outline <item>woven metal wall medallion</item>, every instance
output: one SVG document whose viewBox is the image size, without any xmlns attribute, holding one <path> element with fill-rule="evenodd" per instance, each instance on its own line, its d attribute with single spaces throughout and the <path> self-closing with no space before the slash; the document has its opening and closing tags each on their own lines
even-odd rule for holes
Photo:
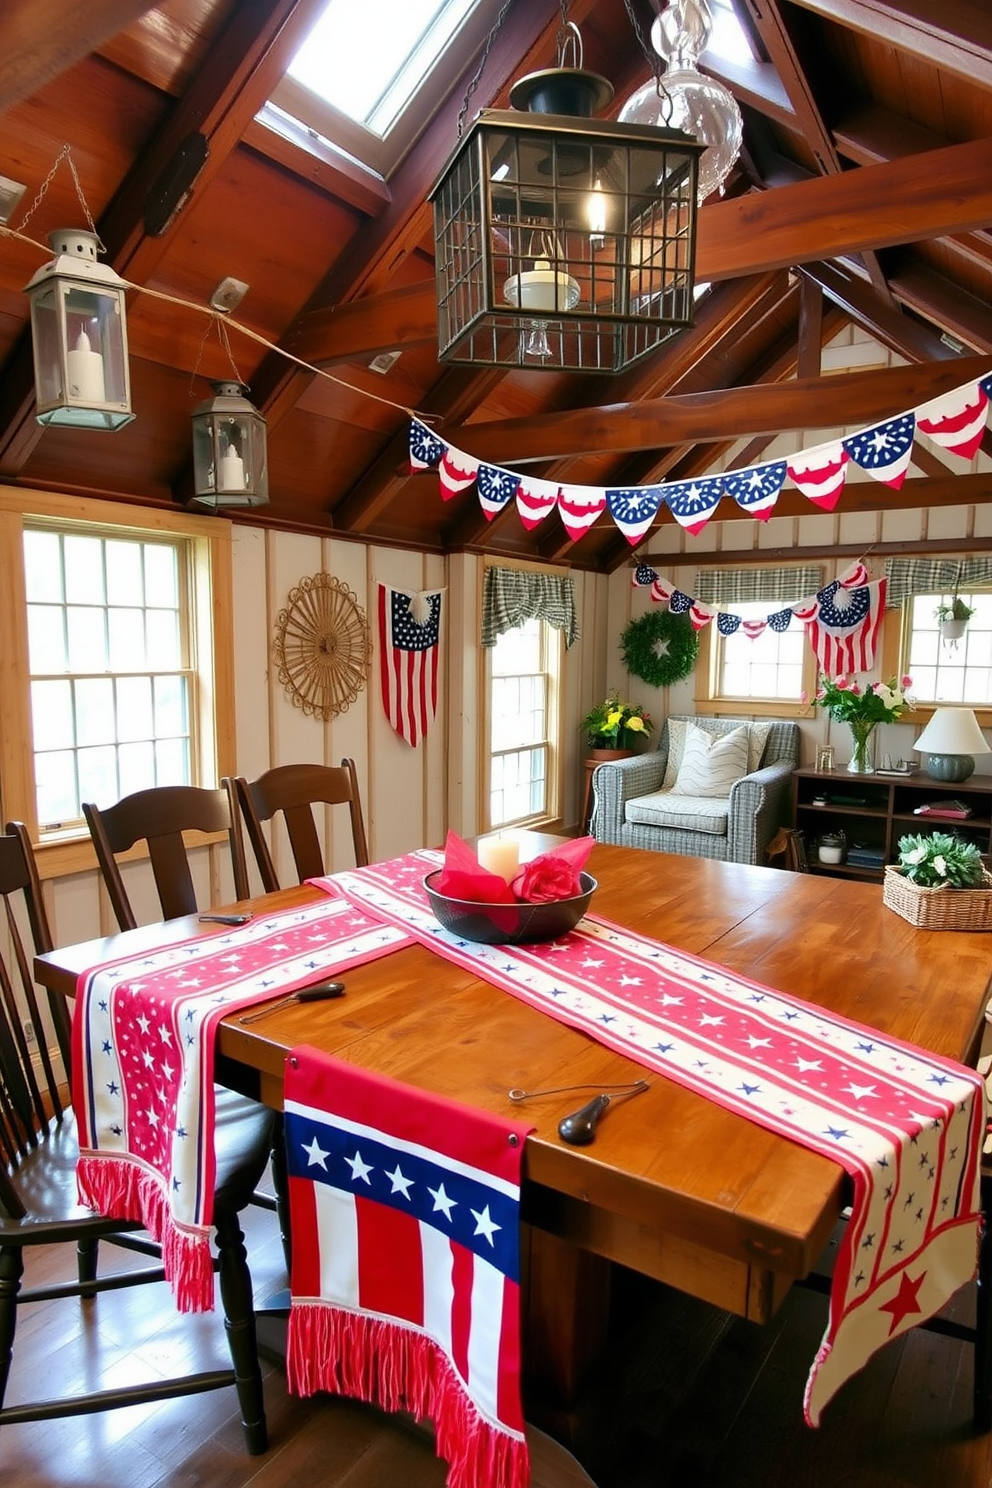
<svg viewBox="0 0 992 1488">
<path fill-rule="evenodd" d="M 303 579 L 288 593 L 286 606 L 277 613 L 273 651 L 279 677 L 294 705 L 306 714 L 326 721 L 347 709 L 366 685 L 371 657 L 371 636 L 365 613 L 353 591 L 324 571 Z"/>
</svg>

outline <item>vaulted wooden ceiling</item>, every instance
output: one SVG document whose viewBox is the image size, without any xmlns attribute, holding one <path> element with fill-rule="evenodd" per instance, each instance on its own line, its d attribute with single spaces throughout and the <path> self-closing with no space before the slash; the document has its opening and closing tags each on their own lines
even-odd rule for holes
<svg viewBox="0 0 992 1488">
<path fill-rule="evenodd" d="M 748 440 L 740 464 L 757 458 L 777 431 L 865 425 L 986 373 L 992 360 L 992 13 L 980 0 L 733 0 L 756 56 L 748 66 L 703 61 L 736 95 L 745 116 L 745 145 L 725 194 L 700 209 L 697 278 L 712 284 L 691 327 L 620 377 L 442 367 L 437 358 L 431 221 L 426 199 L 457 139 L 457 120 L 479 53 L 424 120 L 397 172 L 385 181 L 305 131 L 272 127 L 264 106 L 324 0 L 86 0 L 5 0 L 0 17 L 0 174 L 28 186 L 11 225 L 41 243 L 52 229 L 85 225 L 71 172 L 62 165 L 25 225 L 20 226 L 66 142 L 110 263 L 133 286 L 128 303 L 134 421 L 115 435 L 40 428 L 35 419 L 27 297 L 21 291 L 44 257 L 23 240 L 0 236 L 0 482 L 181 507 L 192 496 L 190 412 L 231 364 L 204 311 L 225 275 L 250 285 L 230 337 L 236 367 L 268 421 L 271 503 L 238 519 L 444 552 L 467 548 L 611 571 L 632 549 L 606 515 L 574 543 L 554 512 L 528 533 L 511 506 L 488 523 L 473 491 L 442 503 L 435 474 L 407 474 L 407 408 L 424 412 L 457 448 L 513 468 L 580 483 L 628 485 L 698 476 L 736 441 Z M 514 0 L 487 60 L 472 106 L 505 105 L 510 83 L 554 62 L 559 0 Z M 622 0 L 571 0 L 567 13 L 582 29 L 586 64 L 615 83 L 615 109 L 649 74 Z M 873 482 L 847 484 L 848 509 L 984 501 L 987 478 L 958 475 L 920 447 L 900 496 Z M 909 366 L 820 378 L 820 349 L 850 320 L 865 328 Z M 191 153 L 204 161 L 183 195 L 174 185 Z M 632 0 L 645 32 L 663 0 Z M 809 510 L 802 496 L 784 491 L 777 512 Z M 388 350 L 402 353 L 384 376 L 368 364 Z M 737 508 L 722 501 L 717 518 L 737 520 Z"/>
</svg>

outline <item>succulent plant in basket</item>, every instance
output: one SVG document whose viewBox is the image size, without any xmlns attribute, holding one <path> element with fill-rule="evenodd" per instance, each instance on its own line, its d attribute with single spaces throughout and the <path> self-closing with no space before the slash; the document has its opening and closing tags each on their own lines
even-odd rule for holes
<svg viewBox="0 0 992 1488">
<path fill-rule="evenodd" d="M 982 887 L 984 883 L 983 863 L 978 847 L 946 833 L 935 832 L 931 834 L 910 834 L 899 839 L 899 870 L 907 879 L 923 888 L 949 887 L 953 889 L 965 889 Z"/>
</svg>

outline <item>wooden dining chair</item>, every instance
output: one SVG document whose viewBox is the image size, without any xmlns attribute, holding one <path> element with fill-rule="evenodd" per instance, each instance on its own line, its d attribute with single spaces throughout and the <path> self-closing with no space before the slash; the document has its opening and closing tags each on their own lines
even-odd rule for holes
<svg viewBox="0 0 992 1488">
<path fill-rule="evenodd" d="M 133 929 L 138 925 L 118 865 L 118 857 L 143 840 L 146 844 L 163 918 L 170 919 L 197 912 L 198 908 L 184 833 L 227 833 L 233 869 L 235 897 L 240 900 L 248 896 L 246 865 L 234 800 L 228 786 L 212 789 L 189 786 L 152 787 L 126 796 L 106 809 L 87 802 L 82 806 L 103 878 L 120 930 Z"/>
<path fill-rule="evenodd" d="M 356 770 L 354 760 L 346 757 L 339 767 L 304 764 L 291 764 L 272 768 L 250 782 L 243 777 L 234 778 L 233 786 L 265 890 L 270 893 L 281 887 L 262 824 L 281 816 L 287 830 L 298 882 L 324 875 L 326 868 L 313 807 L 321 805 L 349 805 L 356 867 L 367 866 L 369 856 Z"/>
<path fill-rule="evenodd" d="M 82 806 L 105 886 L 121 931 L 138 927 L 117 859 L 141 841 L 145 841 L 164 920 L 196 913 L 198 908 L 184 833 L 227 833 L 237 900 L 248 898 L 247 869 L 236 800 L 230 780 L 217 789 L 182 786 L 154 787 L 128 795 L 107 809 L 88 802 Z M 266 1186 L 252 1194 L 252 1202 L 277 1214 L 288 1267 L 289 1259 L 288 1202 L 285 1188 L 283 1143 L 279 1122 L 273 1122 L 271 1156 L 272 1193 Z M 257 1102 L 226 1090 L 218 1096 L 227 1120 L 235 1123 L 240 1108 L 247 1122 L 254 1121 Z"/>
<path fill-rule="evenodd" d="M 166 1377 L 160 1372 L 145 1380 L 9 1405 L 4 1403 L 15 1360 L 14 1350 L 18 1310 L 33 1303 L 92 1298 L 101 1292 L 163 1281 L 161 1266 L 97 1274 L 100 1241 L 154 1253 L 139 1224 L 105 1217 L 77 1203 L 75 1125 L 43 1036 L 35 1041 L 40 1065 L 35 1067 L 23 1020 L 30 1017 L 39 1033 L 42 1027 L 29 950 L 20 931 L 25 909 L 36 952 L 52 949 L 31 845 L 22 823 L 10 822 L 0 840 L 0 892 L 6 917 L 6 936 L 0 944 L 0 1425 L 50 1419 L 156 1401 L 235 1384 L 249 1453 L 262 1453 L 268 1445 L 250 1276 L 239 1217 L 267 1163 L 272 1136 L 272 1114 L 259 1104 L 250 1120 L 241 1112 L 234 1123 L 217 1123 L 214 1213 L 219 1279 L 232 1367 Z M 74 1246 L 77 1251 L 77 1281 L 24 1288 L 24 1252 L 29 1246 Z M 67 1009 L 51 999 L 59 1048 L 68 1030 Z M 175 1303 L 162 1285 L 163 1307 L 174 1310 Z M 58 1323 L 46 1319 L 45 1328 L 57 1333 Z M 51 1372 L 62 1376 L 64 1364 Z"/>
</svg>

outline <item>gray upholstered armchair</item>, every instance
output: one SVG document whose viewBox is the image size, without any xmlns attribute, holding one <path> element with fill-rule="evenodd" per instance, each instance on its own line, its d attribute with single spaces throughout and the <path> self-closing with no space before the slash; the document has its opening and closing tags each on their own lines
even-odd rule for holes
<svg viewBox="0 0 992 1488">
<path fill-rule="evenodd" d="M 674 716 L 664 721 L 658 750 L 598 766 L 593 775 L 594 804 L 591 829 L 598 840 L 619 845 L 761 865 L 767 862 L 767 847 L 779 828 L 791 818 L 791 777 L 799 758 L 799 728 L 795 723 L 775 721 L 750 723 L 748 772 L 731 787 L 728 798 L 674 794 L 670 789 L 677 775 L 688 723 L 692 723 L 719 737 L 742 725 L 743 719 Z"/>
</svg>

